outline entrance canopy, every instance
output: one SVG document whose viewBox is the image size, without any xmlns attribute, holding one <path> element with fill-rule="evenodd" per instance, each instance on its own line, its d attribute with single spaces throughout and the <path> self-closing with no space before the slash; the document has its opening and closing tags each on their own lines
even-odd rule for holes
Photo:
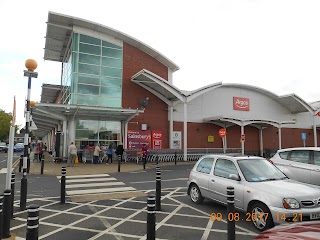
<svg viewBox="0 0 320 240">
<path fill-rule="evenodd" d="M 49 131 L 56 127 L 64 121 L 75 118 L 86 120 L 116 121 L 122 121 L 126 122 L 128 121 L 140 113 L 144 113 L 144 110 L 138 109 L 111 108 L 109 107 L 99 107 L 76 105 L 54 104 L 52 103 L 37 103 L 35 107 L 32 110 L 32 118 L 36 125 L 38 129 L 34 131 L 34 134 L 40 137 L 47 135 Z"/>
</svg>

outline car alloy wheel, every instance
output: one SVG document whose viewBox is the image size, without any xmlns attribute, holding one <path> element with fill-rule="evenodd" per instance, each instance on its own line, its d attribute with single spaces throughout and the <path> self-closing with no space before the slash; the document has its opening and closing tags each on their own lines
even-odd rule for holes
<svg viewBox="0 0 320 240">
<path fill-rule="evenodd" d="M 201 194 L 200 190 L 197 185 L 193 184 L 190 189 L 190 197 L 193 202 L 198 204 L 202 202 L 203 200 L 203 198 Z"/>
<path fill-rule="evenodd" d="M 252 221 L 254 225 L 259 231 L 263 231 L 273 226 L 273 223 L 272 216 L 268 208 L 268 207 L 261 203 L 257 203 L 252 206 L 251 213 Z"/>
</svg>

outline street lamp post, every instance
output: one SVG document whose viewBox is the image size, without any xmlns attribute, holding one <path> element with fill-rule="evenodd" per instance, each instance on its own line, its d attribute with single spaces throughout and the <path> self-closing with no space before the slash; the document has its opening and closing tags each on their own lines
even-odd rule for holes
<svg viewBox="0 0 320 240">
<path fill-rule="evenodd" d="M 26 179 L 28 161 L 29 155 L 29 139 L 30 107 L 30 103 L 31 83 L 31 79 L 33 78 L 37 78 L 38 74 L 38 73 L 33 71 L 37 68 L 37 63 L 36 61 L 32 59 L 28 59 L 25 63 L 25 67 L 29 70 L 24 70 L 24 76 L 29 78 L 28 79 L 28 87 L 26 105 L 26 114 L 25 112 L 26 120 L 25 132 L 24 141 L 24 145 L 23 166 L 23 176 L 21 180 L 20 202 L 20 210 L 25 210 L 26 208 L 27 192 L 27 177 Z"/>
</svg>

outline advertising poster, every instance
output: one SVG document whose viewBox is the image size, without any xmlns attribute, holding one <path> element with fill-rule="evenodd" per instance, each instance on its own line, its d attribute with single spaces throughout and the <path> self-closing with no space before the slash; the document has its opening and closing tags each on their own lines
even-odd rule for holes
<svg viewBox="0 0 320 240">
<path fill-rule="evenodd" d="M 162 147 L 162 131 L 152 131 L 152 148 L 155 149 L 161 149 Z"/>
<path fill-rule="evenodd" d="M 173 131 L 172 141 L 173 141 L 172 145 L 173 149 L 181 149 L 181 131 Z"/>
<path fill-rule="evenodd" d="M 127 139 L 128 145 L 128 149 L 135 150 L 141 150 L 144 143 L 150 148 L 151 148 L 151 131 L 149 130 L 128 130 L 128 135 Z"/>
</svg>

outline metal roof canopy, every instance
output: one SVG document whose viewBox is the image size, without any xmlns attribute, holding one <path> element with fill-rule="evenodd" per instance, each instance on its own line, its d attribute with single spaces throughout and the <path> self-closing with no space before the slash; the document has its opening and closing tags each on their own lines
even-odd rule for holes
<svg viewBox="0 0 320 240">
<path fill-rule="evenodd" d="M 184 91 L 179 89 L 172 85 L 166 80 L 148 70 L 144 69 L 131 77 L 131 81 L 135 83 L 144 88 L 155 95 L 159 98 L 166 103 L 171 106 L 173 102 L 179 101 L 187 103 L 202 94 L 220 86 L 221 84 L 220 82 L 200 88 L 196 90 L 192 91 Z"/>
<path fill-rule="evenodd" d="M 252 125 L 256 127 L 255 125 L 260 126 L 265 128 L 266 127 L 272 126 L 277 127 L 280 125 L 289 124 L 295 124 L 295 121 L 287 120 L 289 121 L 281 121 L 281 122 L 273 120 L 267 119 L 242 119 L 230 117 L 222 116 L 212 116 L 214 117 L 204 118 L 203 120 L 204 122 L 213 123 L 219 126 L 224 127 L 229 127 L 233 125 L 240 125 L 241 121 L 245 126 L 250 125 Z"/>
<path fill-rule="evenodd" d="M 43 84 L 42 87 L 41 99 L 40 102 L 43 103 L 55 103 L 56 100 L 61 90 L 61 85 L 45 84 Z"/>
<path fill-rule="evenodd" d="M 43 103 L 37 103 L 35 107 L 32 110 L 32 117 L 39 130 L 48 132 L 55 127 L 64 120 L 68 120 L 72 118 L 78 118 L 82 120 L 90 120 L 113 121 L 128 121 L 137 115 L 144 112 L 144 110 L 138 109 L 130 109 L 118 108 L 85 106 L 81 105 L 67 105 L 63 104 Z M 37 133 L 38 129 L 34 132 Z"/>
<path fill-rule="evenodd" d="M 179 66 L 154 49 L 140 41 L 132 37 L 121 32 L 106 26 L 96 23 L 82 19 L 70 16 L 52 12 L 48 12 L 48 16 L 46 38 L 45 46 L 44 59 L 49 60 L 62 62 L 67 50 L 73 30 L 73 26 L 76 26 L 85 28 L 110 35 L 127 43 L 141 50 L 160 62 L 172 70 L 173 72 L 179 70 Z"/>
</svg>

